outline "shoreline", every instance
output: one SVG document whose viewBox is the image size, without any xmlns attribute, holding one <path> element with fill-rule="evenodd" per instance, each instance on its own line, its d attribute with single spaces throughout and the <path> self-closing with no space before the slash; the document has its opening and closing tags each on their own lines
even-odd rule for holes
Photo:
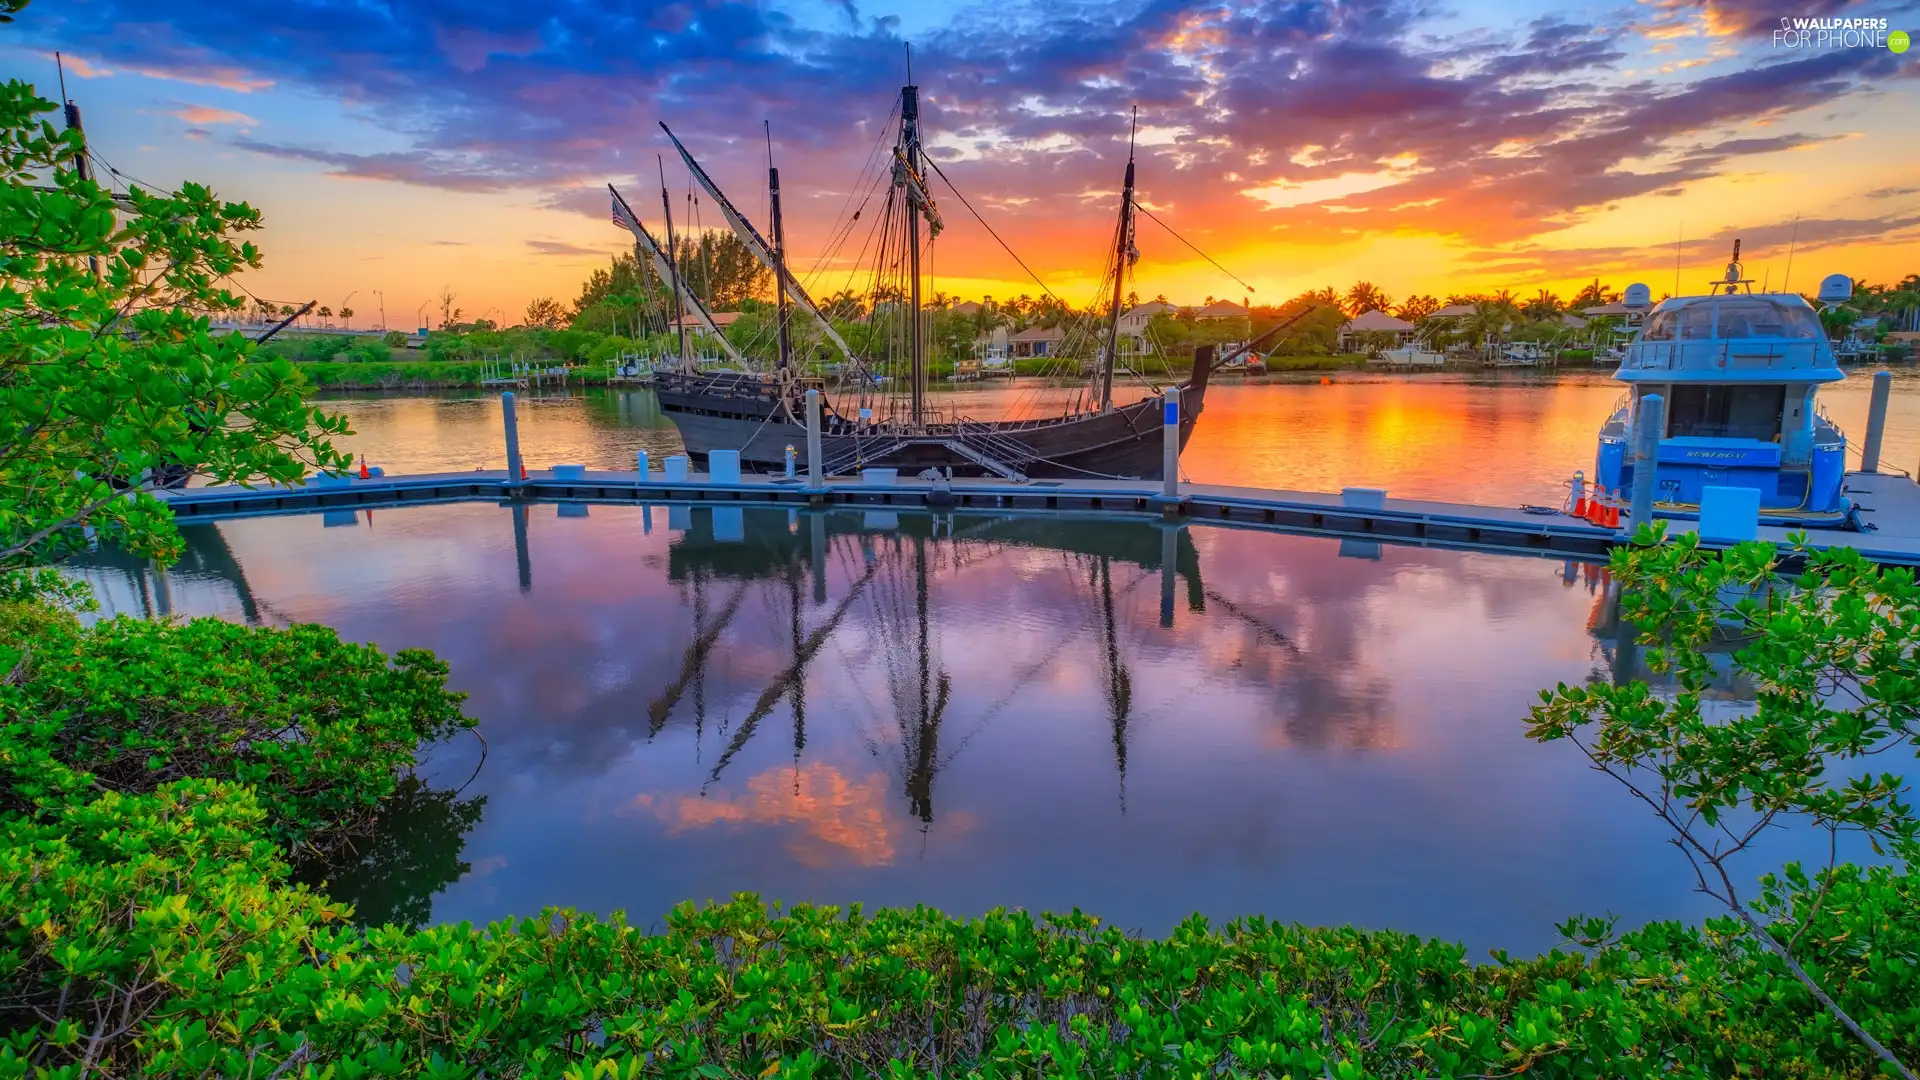
<svg viewBox="0 0 1920 1080">
<path fill-rule="evenodd" d="M 1274 382 L 1291 383 L 1399 377 L 1421 378 L 1506 375 L 1536 378 L 1591 374 L 1611 374 L 1616 368 L 1578 359 L 1554 365 L 1526 366 L 1464 364 L 1433 368 L 1396 367 L 1337 357 L 1302 357 L 1303 364 L 1273 367 L 1263 374 L 1215 373 L 1213 386 Z M 478 364 L 421 361 L 409 363 L 297 363 L 296 368 L 307 378 L 309 394 L 366 393 L 496 389 L 482 385 L 483 375 Z M 1080 381 L 1069 377 L 1030 374 L 1011 379 L 998 378 L 961 380 L 938 377 L 928 379 L 930 384 L 944 392 L 1039 383 L 1068 387 Z M 529 382 L 528 388 L 644 388 L 644 383 L 610 382 L 606 368 L 589 366 L 575 369 L 569 376 Z M 1150 373 L 1149 378 L 1184 377 L 1190 372 L 1175 368 L 1172 372 Z"/>
</svg>

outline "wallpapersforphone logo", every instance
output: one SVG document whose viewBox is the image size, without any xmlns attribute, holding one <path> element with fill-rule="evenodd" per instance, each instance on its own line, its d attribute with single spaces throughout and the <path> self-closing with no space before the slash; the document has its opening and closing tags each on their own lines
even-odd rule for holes
<svg viewBox="0 0 1920 1080">
<path fill-rule="evenodd" d="M 1911 43 L 1908 33 L 1902 30 L 1890 30 L 1888 19 L 1877 17 L 1784 17 L 1780 18 L 1780 27 L 1771 33 L 1774 48 L 1803 49 L 1846 48 L 1885 48 L 1896 53 L 1904 53 Z"/>
</svg>

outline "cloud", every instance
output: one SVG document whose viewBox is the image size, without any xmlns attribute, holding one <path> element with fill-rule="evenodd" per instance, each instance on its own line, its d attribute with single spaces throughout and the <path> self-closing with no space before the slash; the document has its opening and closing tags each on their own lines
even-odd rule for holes
<svg viewBox="0 0 1920 1080">
<path fill-rule="evenodd" d="M 247 115 L 236 111 L 209 106 L 176 103 L 173 111 L 169 114 L 191 125 L 203 128 L 207 125 L 220 124 L 245 125 L 257 125 L 258 121 Z"/>
<path fill-rule="evenodd" d="M 78 55 L 62 52 L 58 58 L 58 62 L 68 72 L 81 78 L 95 78 L 108 77 L 114 74 L 112 70 L 103 65 Z M 46 50 L 41 54 L 49 60 L 56 60 L 54 50 Z"/>
<path fill-rule="evenodd" d="M 1003 0 L 914 31 L 914 69 L 942 169 L 1046 273 L 1080 265 L 1101 243 L 1127 151 L 1127 106 L 1137 104 L 1154 139 L 1139 148 L 1142 193 L 1202 245 L 1267 233 L 1289 241 L 1352 240 L 1360 222 L 1492 248 L 1541 238 L 1632 197 L 1682 190 L 1753 157 L 1813 141 L 1761 129 L 1902 87 L 1900 59 L 1881 49 L 1727 60 L 1661 75 L 1631 77 L 1619 68 L 1655 24 L 1690 33 L 1746 34 L 1760 14 L 1759 0 L 1662 1 L 1643 26 L 1608 26 L 1551 16 L 1505 31 L 1450 32 L 1426 0 L 1251 0 L 1226 4 L 1171 0 Z M 656 185 L 657 119 L 667 119 L 750 214 L 758 212 L 765 162 L 758 121 L 771 120 L 797 245 L 821 247 L 861 163 L 879 143 L 902 73 L 903 43 L 893 20 L 861 18 L 852 0 L 832 0 L 848 17 L 827 30 L 747 0 L 561 0 L 531 7 L 494 0 L 410 0 L 336 5 L 178 0 L 160 25 L 134 0 L 100 0 L 51 12 L 42 31 L 115 66 L 249 86 L 284 85 L 339 98 L 391 129 L 405 149 L 389 152 L 237 139 L 242 150 L 321 165 L 332 175 L 476 192 L 536 190 L 543 204 L 605 219 L 605 180 L 647 192 Z M 974 229 L 943 236 L 950 265 L 1015 267 Z"/>
<path fill-rule="evenodd" d="M 1896 197 L 1920 193 L 1920 187 L 1886 187 L 1873 190 L 1865 193 L 1864 198 L 1879 199 Z"/>
<path fill-rule="evenodd" d="M 562 241 L 530 239 L 525 242 L 536 254 L 547 256 L 561 256 L 576 257 L 585 256 L 604 257 L 607 253 L 601 249 L 583 246 Z"/>
<path fill-rule="evenodd" d="M 360 154 L 266 142 L 249 138 L 236 138 L 232 144 L 237 148 L 272 157 L 314 162 L 330 166 L 330 175 L 358 179 L 383 180 L 469 192 L 492 192 L 504 190 L 514 185 L 514 178 L 471 158 L 463 159 L 426 151 L 419 151 Z"/>
</svg>

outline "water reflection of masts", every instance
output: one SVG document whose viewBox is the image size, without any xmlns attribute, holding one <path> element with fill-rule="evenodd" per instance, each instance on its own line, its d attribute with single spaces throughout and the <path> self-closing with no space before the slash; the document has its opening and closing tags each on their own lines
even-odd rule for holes
<svg viewBox="0 0 1920 1080">
<path fill-rule="evenodd" d="M 1118 643 L 1110 558 L 1102 555 L 1097 563 L 1104 634 L 1108 702 L 1117 773 L 1120 808 L 1123 815 L 1126 811 L 1125 789 L 1127 754 L 1127 728 L 1132 702 L 1130 673 L 1121 660 Z"/>
<path fill-rule="evenodd" d="M 705 616 L 704 576 L 696 572 L 693 582 L 695 629 L 694 639 L 685 652 L 678 677 L 649 705 L 649 737 L 657 735 L 664 726 L 672 710 L 690 687 L 696 689 L 696 723 L 704 723 L 704 673 L 708 659 L 717 641 L 737 612 L 749 586 L 743 583 L 734 589 L 723 604 L 718 617 L 709 620 Z"/>
<path fill-rule="evenodd" d="M 924 536 L 914 538 L 917 639 L 917 709 L 912 731 L 908 731 L 903 717 L 902 730 L 910 763 L 905 789 L 913 811 L 925 826 L 933 820 L 932 787 L 938 768 L 938 741 L 940 721 L 950 697 L 950 676 L 943 668 L 934 676 L 929 635 L 929 584 Z"/>
<path fill-rule="evenodd" d="M 736 730 L 711 771 L 706 786 L 718 781 L 722 772 L 738 752 L 743 749 L 756 730 L 759 722 L 772 712 L 781 698 L 791 692 L 794 684 L 804 681 L 806 666 L 834 633 L 853 603 L 872 579 L 879 566 L 875 563 L 856 581 L 823 624 L 796 645 L 792 661 L 765 688 L 752 709 Z"/>
</svg>

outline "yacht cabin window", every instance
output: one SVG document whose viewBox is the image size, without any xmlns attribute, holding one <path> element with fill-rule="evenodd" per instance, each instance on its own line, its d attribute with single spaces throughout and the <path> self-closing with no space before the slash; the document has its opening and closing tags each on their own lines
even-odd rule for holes
<svg viewBox="0 0 1920 1080">
<path fill-rule="evenodd" d="M 1667 389 L 1668 437 L 1706 437 L 1751 439 L 1761 441 L 1777 441 L 1782 432 L 1782 420 L 1786 391 L 1783 385 L 1717 385 L 1675 384 Z"/>
<path fill-rule="evenodd" d="M 1762 297 L 1742 296 L 1693 303 L 1653 313 L 1641 340 L 1653 341 L 1760 338 L 1816 339 L 1822 331 L 1817 317 L 1809 308 L 1784 304 Z"/>
</svg>

